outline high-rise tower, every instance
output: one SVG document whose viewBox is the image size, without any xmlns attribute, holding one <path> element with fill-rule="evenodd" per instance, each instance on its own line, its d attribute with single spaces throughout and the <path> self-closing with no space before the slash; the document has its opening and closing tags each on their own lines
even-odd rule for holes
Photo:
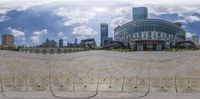
<svg viewBox="0 0 200 99">
<path fill-rule="evenodd" d="M 101 39 L 100 37 L 101 40 L 100 45 L 103 46 L 104 41 L 108 36 L 108 24 L 106 23 L 101 23 L 100 29 L 101 35 Z"/>
<path fill-rule="evenodd" d="M 148 9 L 145 7 L 136 7 L 132 9 L 133 20 L 143 19 L 147 19 L 148 17 Z"/>
</svg>

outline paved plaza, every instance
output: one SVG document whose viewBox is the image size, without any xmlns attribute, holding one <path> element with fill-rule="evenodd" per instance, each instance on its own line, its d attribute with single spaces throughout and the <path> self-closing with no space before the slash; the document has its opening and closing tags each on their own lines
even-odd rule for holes
<svg viewBox="0 0 200 99">
<path fill-rule="evenodd" d="M 95 99 L 106 98 L 119 99 L 132 99 L 136 98 L 147 99 L 199 99 L 200 95 L 200 51 L 164 52 L 166 51 L 150 52 L 127 52 L 105 51 L 89 51 L 72 53 L 62 54 L 40 54 L 16 52 L 4 51 L 0 51 L 0 76 L 1 80 L 0 99 L 74 99 L 93 98 Z"/>
</svg>

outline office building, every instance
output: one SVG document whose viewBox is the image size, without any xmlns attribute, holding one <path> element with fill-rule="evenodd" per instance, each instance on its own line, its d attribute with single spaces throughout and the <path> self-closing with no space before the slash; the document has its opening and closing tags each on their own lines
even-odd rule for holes
<svg viewBox="0 0 200 99">
<path fill-rule="evenodd" d="M 101 23 L 100 29 L 101 35 L 100 41 L 101 39 L 100 44 L 102 47 L 104 42 L 104 41 L 108 36 L 108 24 L 106 23 Z"/>
<path fill-rule="evenodd" d="M 92 47 L 96 46 L 96 44 L 95 39 L 91 38 L 89 39 L 85 39 L 81 40 L 80 45 L 83 47 Z"/>
<path fill-rule="evenodd" d="M 8 47 L 13 47 L 14 45 L 14 36 L 10 34 L 3 34 L 2 37 L 2 45 Z"/>
<path fill-rule="evenodd" d="M 196 44 L 197 46 L 199 43 L 199 37 L 197 35 L 193 35 L 192 38 L 192 42 Z"/>
<path fill-rule="evenodd" d="M 57 47 L 57 42 L 54 40 L 49 40 L 47 37 L 46 42 L 45 41 L 42 45 L 42 47 L 47 48 L 57 48 L 58 46 Z"/>
<path fill-rule="evenodd" d="M 181 41 L 185 41 L 186 37 L 186 32 L 181 28 L 181 24 L 173 23 L 168 21 L 157 19 L 149 19 L 145 13 L 148 12 L 146 8 L 142 7 L 143 8 L 139 7 L 140 8 L 133 8 L 133 20 L 121 26 L 118 26 L 114 31 L 114 40 L 117 41 L 123 42 L 126 47 L 127 45 L 134 50 L 164 50 L 170 48 L 171 48 L 176 45 L 176 43 Z M 144 9 L 140 12 L 142 13 L 139 13 L 141 9 Z"/>
<path fill-rule="evenodd" d="M 60 39 L 59 42 L 59 48 L 63 48 L 63 39 Z"/>
<path fill-rule="evenodd" d="M 133 17 L 132 15 L 133 20 L 144 19 L 148 18 L 148 9 L 145 7 L 136 7 L 138 8 L 134 8 L 132 9 L 133 13 L 132 12 Z"/>
</svg>

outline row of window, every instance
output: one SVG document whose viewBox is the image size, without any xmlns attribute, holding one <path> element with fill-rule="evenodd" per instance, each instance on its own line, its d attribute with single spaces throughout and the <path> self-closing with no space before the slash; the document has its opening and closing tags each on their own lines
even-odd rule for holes
<svg viewBox="0 0 200 99">
<path fill-rule="evenodd" d="M 137 22 L 127 25 L 123 27 L 123 25 L 119 30 L 118 28 L 115 32 L 120 35 L 123 35 L 131 33 L 136 33 L 146 31 L 155 31 L 162 32 L 170 34 L 172 34 L 176 35 L 175 33 L 179 34 L 177 35 L 181 35 L 184 36 L 185 35 L 185 31 L 184 31 L 180 28 L 173 26 L 175 25 L 165 23 L 158 21 L 140 21 L 138 22 Z"/>
<path fill-rule="evenodd" d="M 165 33 L 157 32 L 141 32 L 139 33 L 133 33 L 128 35 L 122 36 L 117 35 L 115 36 L 115 40 L 119 41 L 123 41 L 136 40 L 167 40 L 174 41 L 174 40 L 178 41 L 183 40 L 183 39 L 174 35 Z"/>
</svg>

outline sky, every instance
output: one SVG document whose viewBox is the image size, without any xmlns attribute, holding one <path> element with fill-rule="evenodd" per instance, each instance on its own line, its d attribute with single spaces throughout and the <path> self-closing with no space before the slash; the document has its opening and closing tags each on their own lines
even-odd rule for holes
<svg viewBox="0 0 200 99">
<path fill-rule="evenodd" d="M 64 39 L 64 43 L 71 42 L 73 43 L 75 38 L 77 38 L 79 42 L 82 39 L 90 38 L 94 38 L 99 45 L 100 39 L 100 23 L 109 23 L 109 36 L 113 38 L 113 31 L 116 26 L 122 25 L 132 20 L 132 7 L 148 7 L 149 18 L 153 18 L 166 20 L 172 22 L 181 22 L 183 25 L 183 29 L 187 32 L 185 37 L 189 38 L 193 35 L 197 35 L 200 36 L 200 0 L 137 0 L 0 0 L 0 35 L 7 33 L 12 33 L 15 37 L 15 45 L 24 45 L 31 46 L 40 44 L 46 40 L 46 38 L 53 39 L 57 41 L 60 39 Z M 2 40 L 0 37 L 0 45 Z"/>
</svg>

